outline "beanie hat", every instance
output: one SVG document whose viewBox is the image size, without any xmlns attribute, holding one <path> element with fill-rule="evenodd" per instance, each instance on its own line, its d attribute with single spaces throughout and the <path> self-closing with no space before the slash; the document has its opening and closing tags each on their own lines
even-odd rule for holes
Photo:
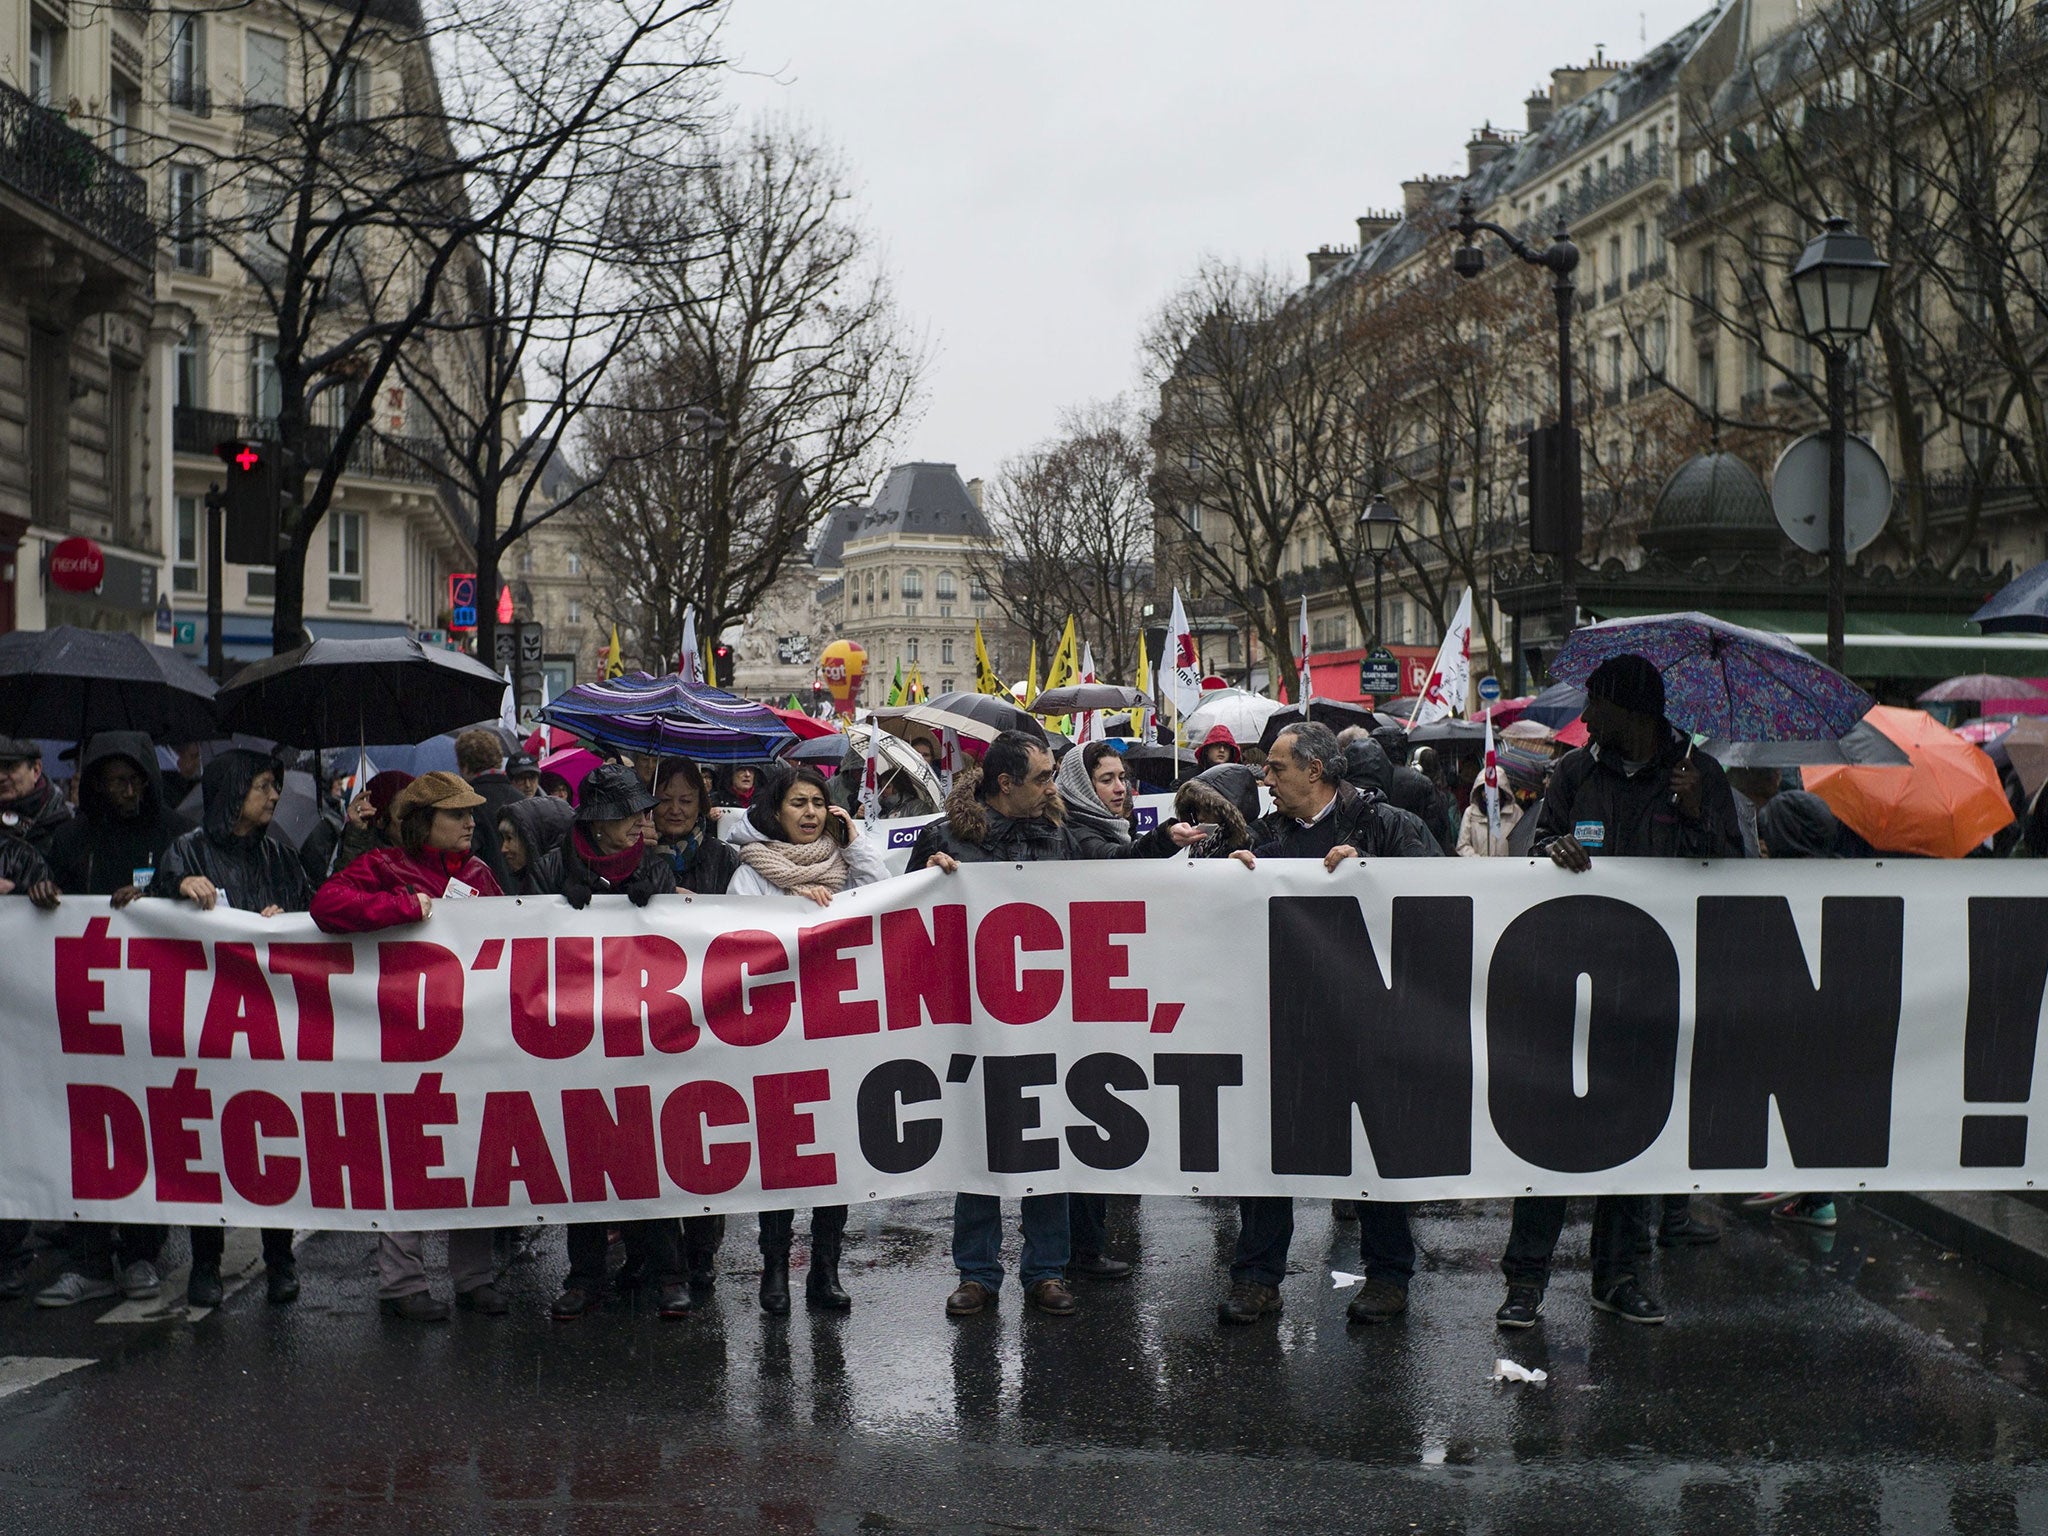
<svg viewBox="0 0 2048 1536">
<path fill-rule="evenodd" d="M 1585 686 L 1588 696 L 1601 698 L 1631 712 L 1662 719 L 1665 702 L 1665 691 L 1661 673 L 1651 661 L 1637 654 L 1623 653 L 1608 657 L 1595 668 L 1586 680 Z"/>
</svg>

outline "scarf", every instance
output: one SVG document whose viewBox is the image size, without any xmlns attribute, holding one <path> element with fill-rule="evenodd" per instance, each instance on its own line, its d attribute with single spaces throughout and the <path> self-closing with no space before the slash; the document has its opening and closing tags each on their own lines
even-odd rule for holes
<svg viewBox="0 0 2048 1536">
<path fill-rule="evenodd" d="M 746 865 L 781 892 L 794 893 L 806 887 L 821 887 L 834 893 L 846 888 L 850 873 L 843 851 L 830 837 L 821 836 L 806 845 L 774 840 L 736 844 L 735 851 Z"/>
<path fill-rule="evenodd" d="M 610 885 L 623 886 L 638 871 L 642 858 L 643 844 L 636 842 L 615 853 L 609 854 L 600 853 L 586 835 L 582 826 L 577 824 L 572 830 L 572 844 L 577 857 L 596 875 Z"/>
<path fill-rule="evenodd" d="M 669 853 L 676 875 L 682 876 L 695 866 L 706 839 L 707 825 L 701 821 L 678 841 L 660 845 Z"/>
<path fill-rule="evenodd" d="M 1067 822 L 1088 828 L 1120 847 L 1127 847 L 1132 840 L 1128 821 L 1110 812 L 1097 794 L 1086 770 L 1083 747 L 1076 746 L 1062 759 L 1055 781 L 1063 801 Z"/>
</svg>

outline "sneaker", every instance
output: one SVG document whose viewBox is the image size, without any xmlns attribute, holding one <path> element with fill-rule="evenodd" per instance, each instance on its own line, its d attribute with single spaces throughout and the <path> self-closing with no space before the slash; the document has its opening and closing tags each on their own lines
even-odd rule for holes
<svg viewBox="0 0 2048 1536">
<path fill-rule="evenodd" d="M 1835 1203 L 1830 1199 L 1819 1199 L 1809 1196 L 1796 1196 L 1771 1209 L 1773 1219 L 1825 1229 L 1832 1229 L 1838 1224 Z"/>
<path fill-rule="evenodd" d="M 224 1291 L 218 1265 L 210 1263 L 194 1263 L 188 1276 L 187 1301 L 191 1307 L 210 1309 L 219 1307 L 223 1301 Z"/>
<path fill-rule="evenodd" d="M 994 1303 L 995 1293 L 978 1281 L 964 1280 L 948 1297 L 945 1304 L 947 1316 L 960 1317 L 976 1315 Z"/>
<path fill-rule="evenodd" d="M 18 1251 L 0 1261 L 0 1301 L 20 1298 L 29 1292 L 35 1267 L 34 1256 L 25 1251 Z"/>
<path fill-rule="evenodd" d="M 123 1268 L 121 1276 L 122 1289 L 127 1298 L 135 1300 L 157 1299 L 162 1288 L 160 1276 L 155 1265 L 151 1262 L 139 1260 Z"/>
<path fill-rule="evenodd" d="M 1128 1279 L 1132 1273 L 1132 1264 L 1100 1254 L 1076 1255 L 1072 1257 L 1066 1269 L 1069 1279 L 1083 1279 L 1095 1281 L 1119 1281 Z"/>
<path fill-rule="evenodd" d="M 85 1301 L 118 1295 L 120 1290 L 109 1278 L 91 1277 L 77 1271 L 65 1271 L 35 1296 L 35 1302 L 38 1307 L 53 1308 L 68 1307 Z"/>
<path fill-rule="evenodd" d="M 1391 1321 L 1405 1313 L 1408 1302 L 1407 1289 L 1382 1279 L 1368 1278 L 1348 1302 L 1346 1313 L 1348 1322 L 1371 1325 Z"/>
<path fill-rule="evenodd" d="M 1039 1311 L 1054 1316 L 1064 1317 L 1074 1315 L 1078 1310 L 1074 1297 L 1063 1279 L 1049 1276 L 1034 1283 L 1025 1290 L 1026 1303 Z"/>
<path fill-rule="evenodd" d="M 482 1315 L 492 1317 L 506 1316 L 509 1311 L 509 1304 L 495 1285 L 488 1282 L 465 1291 L 458 1291 L 455 1297 L 456 1305 L 464 1310 L 474 1311 Z"/>
<path fill-rule="evenodd" d="M 1278 1287 L 1252 1282 L 1233 1282 L 1225 1298 L 1218 1306 L 1219 1323 L 1229 1325 L 1248 1325 L 1257 1323 L 1266 1313 L 1279 1313 L 1283 1307 Z"/>
<path fill-rule="evenodd" d="M 1769 1209 L 1781 1203 L 1789 1197 L 1783 1192 L 1763 1192 L 1745 1198 L 1741 1203 L 1742 1208 L 1752 1210 Z"/>
<path fill-rule="evenodd" d="M 1653 1325 L 1665 1323 L 1667 1315 L 1663 1307 L 1633 1280 L 1625 1280 L 1603 1295 L 1595 1294 L 1592 1299 L 1593 1309 L 1611 1314 L 1634 1323 Z"/>
<path fill-rule="evenodd" d="M 1524 1285 L 1510 1285 L 1504 1301 L 1495 1314 L 1496 1323 L 1501 1328 L 1519 1330 L 1533 1327 L 1541 1316 L 1545 1293 L 1537 1287 Z"/>
<path fill-rule="evenodd" d="M 1660 1229 L 1656 1240 L 1659 1246 L 1667 1248 L 1708 1245 L 1718 1242 L 1722 1235 L 1719 1227 L 1689 1215 L 1682 1221 L 1666 1223 Z"/>
<path fill-rule="evenodd" d="M 447 1321 L 451 1314 L 449 1305 L 433 1297 L 429 1292 L 421 1291 L 398 1297 L 380 1298 L 380 1310 L 387 1315 L 415 1322 L 432 1323 Z"/>
</svg>

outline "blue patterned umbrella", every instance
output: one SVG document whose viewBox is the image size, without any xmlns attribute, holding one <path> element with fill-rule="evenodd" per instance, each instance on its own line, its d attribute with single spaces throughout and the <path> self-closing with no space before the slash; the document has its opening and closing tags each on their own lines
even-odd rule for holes
<svg viewBox="0 0 2048 1536">
<path fill-rule="evenodd" d="M 563 693 L 540 711 L 540 717 L 551 725 L 612 747 L 640 753 L 685 756 L 701 762 L 733 763 L 769 761 L 796 741 L 795 733 L 765 706 L 718 689 L 687 682 L 677 674 L 657 678 L 638 671 L 612 680 L 580 685 Z"/>
<path fill-rule="evenodd" d="M 1555 680 L 1583 685 L 1595 667 L 1612 656 L 1631 653 L 1645 657 L 1663 673 L 1667 719 L 1681 730 L 1726 741 L 1836 740 L 1850 732 L 1874 703 L 1860 687 L 1786 639 L 1726 622 L 1702 613 L 1680 613 L 1614 620 L 1577 629 L 1564 644 L 1550 670 Z"/>
</svg>

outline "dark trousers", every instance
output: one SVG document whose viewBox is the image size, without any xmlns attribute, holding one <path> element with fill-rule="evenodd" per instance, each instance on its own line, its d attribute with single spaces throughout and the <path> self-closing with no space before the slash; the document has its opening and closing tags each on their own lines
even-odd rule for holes
<svg viewBox="0 0 2048 1536">
<path fill-rule="evenodd" d="M 80 1223 L 74 1230 L 74 1262 L 114 1263 L 127 1265 L 139 1262 L 156 1263 L 168 1231 L 165 1225 L 137 1224 Z"/>
<path fill-rule="evenodd" d="M 29 1235 L 31 1223 L 25 1220 L 0 1220 L 0 1262 L 10 1258 L 23 1248 Z"/>
<path fill-rule="evenodd" d="M 681 1265 L 681 1236 L 676 1218 L 658 1218 L 619 1223 L 628 1269 L 637 1271 L 642 1282 L 663 1287 L 683 1282 Z M 594 1296 L 603 1294 L 607 1287 L 608 1224 L 604 1222 L 571 1223 L 566 1234 L 570 1265 L 566 1285 Z"/>
<path fill-rule="evenodd" d="M 1071 1254 L 1077 1258 L 1098 1257 L 1106 1251 L 1107 1196 L 1100 1194 L 1069 1193 L 1068 1205 Z"/>
<path fill-rule="evenodd" d="M 836 1262 L 840 1254 L 848 1213 L 846 1205 L 812 1208 L 810 1229 L 811 1249 L 813 1261 Z M 795 1213 L 791 1210 L 762 1211 L 759 1215 L 759 1246 L 764 1258 L 787 1260 L 791 1248 Z"/>
<path fill-rule="evenodd" d="M 1623 1281 L 1636 1279 L 1637 1248 L 1647 1227 L 1651 1203 L 1643 1197 L 1602 1195 L 1595 1198 L 1591 1234 L 1592 1289 L 1601 1296 Z M 1547 1286 L 1551 1259 L 1566 1217 L 1567 1197 L 1524 1197 L 1514 1199 L 1510 1236 L 1500 1268 L 1509 1286 L 1528 1285 L 1540 1290 Z"/>
<path fill-rule="evenodd" d="M 684 1264 L 691 1272 L 708 1271 L 713 1268 L 725 1231 L 725 1217 L 721 1215 L 701 1215 L 682 1218 L 682 1239 Z"/>
<path fill-rule="evenodd" d="M 195 1267 L 204 1264 L 217 1267 L 224 1253 L 226 1229 L 218 1226 L 198 1227 L 189 1228 L 192 1262 Z M 295 1267 L 291 1229 L 261 1229 L 262 1252 L 267 1270 L 291 1269 Z"/>
<path fill-rule="evenodd" d="M 1359 1200 L 1355 1204 L 1359 1225 L 1361 1267 L 1368 1278 L 1387 1282 L 1406 1291 L 1414 1270 L 1416 1254 L 1409 1223 L 1410 1205 L 1404 1202 Z"/>
<path fill-rule="evenodd" d="M 1284 1278 L 1294 1225 L 1292 1197 L 1243 1197 L 1239 1199 L 1240 1230 L 1230 1272 L 1232 1283 L 1254 1283 L 1278 1287 Z"/>
</svg>

